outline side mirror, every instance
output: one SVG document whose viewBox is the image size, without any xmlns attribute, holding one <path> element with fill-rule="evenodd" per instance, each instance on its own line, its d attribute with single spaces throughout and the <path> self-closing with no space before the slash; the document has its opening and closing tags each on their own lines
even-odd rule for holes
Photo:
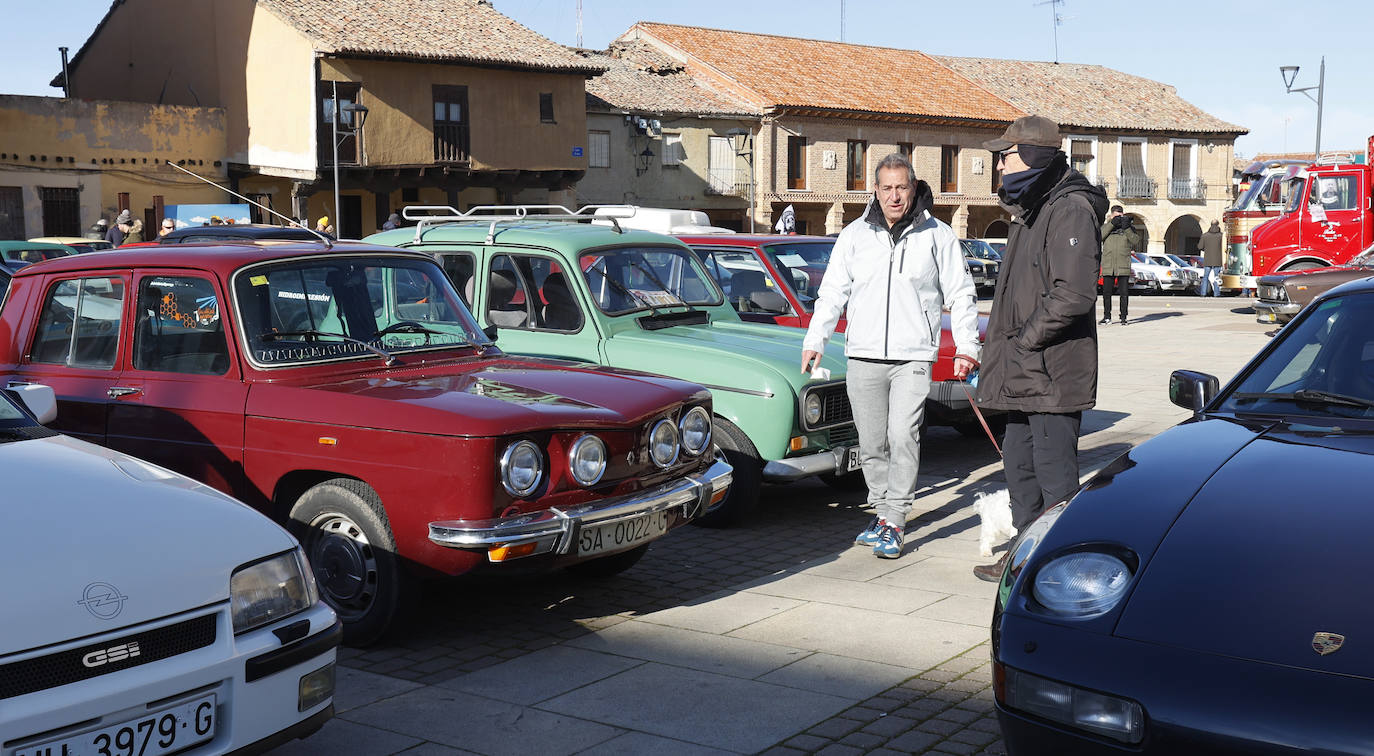
<svg viewBox="0 0 1374 756">
<path fill-rule="evenodd" d="M 491 324 L 483 328 L 483 333 L 486 335 L 488 339 L 494 343 L 497 339 L 499 328 L 496 324 Z"/>
<path fill-rule="evenodd" d="M 12 384 L 7 388 L 13 395 L 20 399 L 24 405 L 40 424 L 48 424 L 57 418 L 57 406 L 54 389 L 50 386 L 39 384 Z"/>
<path fill-rule="evenodd" d="M 1190 410 L 1196 413 L 1201 411 L 1219 391 L 1219 380 L 1210 374 L 1186 370 L 1177 370 L 1172 372 L 1169 381 L 1169 397 L 1172 403 Z"/>
</svg>

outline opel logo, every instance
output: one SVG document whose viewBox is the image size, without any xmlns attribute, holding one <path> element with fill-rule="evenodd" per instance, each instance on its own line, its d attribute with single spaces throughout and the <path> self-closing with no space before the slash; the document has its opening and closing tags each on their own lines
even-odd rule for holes
<svg viewBox="0 0 1374 756">
<path fill-rule="evenodd" d="M 1333 653 L 1341 648 L 1345 639 L 1344 635 L 1328 632 L 1318 632 L 1314 634 L 1311 645 L 1314 651 L 1323 656 Z"/>
<path fill-rule="evenodd" d="M 106 620 L 112 619 L 119 615 L 122 610 L 124 603 L 128 598 L 112 585 L 102 582 L 95 582 L 88 585 L 84 590 L 82 599 L 76 603 L 84 606 L 94 616 L 99 619 Z"/>
</svg>

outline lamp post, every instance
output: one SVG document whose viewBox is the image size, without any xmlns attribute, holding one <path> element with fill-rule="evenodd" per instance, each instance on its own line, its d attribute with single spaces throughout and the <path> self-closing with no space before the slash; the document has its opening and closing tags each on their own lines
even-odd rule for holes
<svg viewBox="0 0 1374 756">
<path fill-rule="evenodd" d="M 749 218 L 749 229 L 751 234 L 755 232 L 754 179 L 752 159 L 753 158 L 751 141 L 752 133 L 746 128 L 734 128 L 727 131 L 727 136 L 731 137 L 734 149 L 738 157 L 744 158 L 748 167 L 747 201 L 748 205 L 747 213 Z"/>
<path fill-rule="evenodd" d="M 336 237 L 342 233 L 342 218 L 340 202 L 340 182 L 338 150 L 340 143 L 340 109 L 348 113 L 346 120 L 348 135 L 355 136 L 355 156 L 360 155 L 361 144 L 357 138 L 369 109 L 355 102 L 341 108 L 338 104 L 337 80 L 333 86 L 331 105 L 332 138 L 335 232 Z"/>
<path fill-rule="evenodd" d="M 1317 106 L 1316 139 L 1314 161 L 1320 160 L 1320 150 L 1324 85 L 1324 78 L 1325 64 L 1323 55 L 1320 65 L 1318 86 L 1312 87 L 1306 87 L 1294 89 L 1292 85 L 1299 70 L 1299 66 L 1281 66 L 1280 71 L 1284 81 L 1287 93 L 1300 92 L 1314 101 Z M 1310 93 L 1314 88 L 1317 92 L 1315 99 Z"/>
</svg>

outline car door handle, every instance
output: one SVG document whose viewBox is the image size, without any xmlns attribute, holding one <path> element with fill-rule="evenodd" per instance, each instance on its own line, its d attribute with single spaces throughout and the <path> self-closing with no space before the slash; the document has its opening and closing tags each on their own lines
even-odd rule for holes
<svg viewBox="0 0 1374 756">
<path fill-rule="evenodd" d="M 116 386 L 110 387 L 107 391 L 107 396 L 112 399 L 142 393 L 142 387 L 122 387 Z"/>
</svg>

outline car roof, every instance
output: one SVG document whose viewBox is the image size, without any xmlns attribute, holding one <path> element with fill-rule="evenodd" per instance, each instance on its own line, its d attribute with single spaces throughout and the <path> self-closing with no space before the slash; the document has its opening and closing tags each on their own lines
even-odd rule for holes
<svg viewBox="0 0 1374 756">
<path fill-rule="evenodd" d="M 16 278 L 32 274 L 74 272 L 78 271 L 141 268 L 192 268 L 213 270 L 225 274 L 254 263 L 331 254 L 383 254 L 402 255 L 432 261 L 430 256 L 390 247 L 356 242 L 337 243 L 331 248 L 319 243 L 288 243 L 277 244 L 189 244 L 170 246 L 151 245 L 136 247 L 122 247 L 95 254 L 66 256 L 27 266 L 16 273 Z"/>
<path fill-rule="evenodd" d="M 678 245 L 675 237 L 648 231 L 627 229 L 618 232 L 611 226 L 579 221 L 503 220 L 495 222 L 494 242 L 499 245 L 522 245 L 543 247 L 573 252 L 592 247 L 637 245 Z M 419 231 L 420 245 L 457 244 L 483 245 L 493 227 L 493 221 L 467 220 L 424 225 Z M 374 244 L 411 245 L 416 243 L 417 228 L 403 228 L 372 235 L 363 240 Z"/>
<path fill-rule="evenodd" d="M 297 240 L 318 240 L 318 236 L 306 229 L 289 226 L 278 226 L 266 224 L 229 224 L 219 225 L 188 226 L 176 229 L 159 238 L 160 243 L 174 243 L 187 236 L 214 236 L 226 241 L 233 239 L 274 239 Z"/>
<path fill-rule="evenodd" d="M 63 244 L 17 240 L 0 241 L 0 250 L 6 251 L 13 250 L 64 250 L 75 255 L 75 250 Z"/>
<path fill-rule="evenodd" d="M 750 234 L 719 234 L 717 235 L 680 235 L 676 237 L 685 243 L 718 246 L 757 246 L 766 244 L 787 243 L 825 242 L 834 243 L 835 237 L 812 235 Z"/>
<path fill-rule="evenodd" d="M 31 242 L 35 242 L 59 244 L 65 245 L 70 244 L 93 245 L 94 244 L 110 244 L 105 239 L 91 239 L 83 237 L 67 236 L 52 236 L 50 237 L 39 237 L 28 240 Z"/>
</svg>

